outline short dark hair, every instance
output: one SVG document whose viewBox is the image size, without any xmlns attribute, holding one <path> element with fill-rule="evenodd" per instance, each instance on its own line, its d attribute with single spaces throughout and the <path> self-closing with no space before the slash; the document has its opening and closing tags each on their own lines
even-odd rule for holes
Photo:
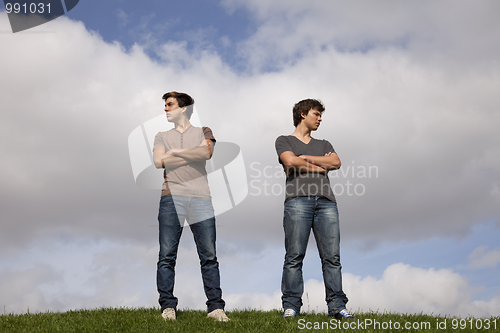
<svg viewBox="0 0 500 333">
<path fill-rule="evenodd" d="M 173 91 L 172 92 L 168 92 L 163 95 L 162 99 L 166 101 L 169 97 L 172 97 L 176 99 L 178 103 L 179 107 L 186 107 L 186 115 L 189 120 L 193 112 L 194 99 L 192 97 L 185 93 Z"/>
<path fill-rule="evenodd" d="M 312 99 L 304 99 L 306 100 L 302 100 L 294 105 L 293 110 L 293 116 L 294 126 L 297 127 L 300 123 L 302 120 L 301 114 L 307 115 L 310 110 L 314 109 L 322 113 L 326 110 L 324 106 L 320 100 Z"/>
</svg>

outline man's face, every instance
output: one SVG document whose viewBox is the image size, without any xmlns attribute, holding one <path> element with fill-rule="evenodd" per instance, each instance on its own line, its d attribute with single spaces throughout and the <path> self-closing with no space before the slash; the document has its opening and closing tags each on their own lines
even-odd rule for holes
<svg viewBox="0 0 500 333">
<path fill-rule="evenodd" d="M 315 109 L 310 109 L 307 114 L 307 115 L 302 114 L 303 119 L 302 121 L 306 126 L 306 127 L 312 131 L 313 131 L 317 130 L 322 120 L 321 115 L 322 117 L 321 112 Z"/>
<path fill-rule="evenodd" d="M 170 97 L 166 99 L 165 104 L 165 109 L 167 120 L 170 122 L 176 122 L 181 116 L 185 108 L 179 108 L 178 102 L 176 98 L 172 97 Z"/>
</svg>

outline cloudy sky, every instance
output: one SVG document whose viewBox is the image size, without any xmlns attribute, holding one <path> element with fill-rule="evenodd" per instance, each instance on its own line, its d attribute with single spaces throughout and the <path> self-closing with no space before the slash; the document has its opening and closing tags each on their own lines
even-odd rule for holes
<svg viewBox="0 0 500 333">
<path fill-rule="evenodd" d="M 246 178 L 245 200 L 218 216 L 218 248 L 223 292 L 228 308 L 280 309 L 281 272 L 284 253 L 282 223 L 284 181 L 273 145 L 277 136 L 293 132 L 292 105 L 303 98 L 320 98 L 327 107 L 320 128 L 313 136 L 330 140 L 343 162 L 342 170 L 330 173 L 340 212 L 344 285 L 351 310 L 486 316 L 500 314 L 500 135 L 498 131 L 500 96 L 500 2 L 493 0 L 473 3 L 462 1 L 297 1 L 281 0 L 163 1 L 85 0 L 66 15 L 41 26 L 13 34 L 5 11 L 0 11 L 0 213 L 0 304 L 5 314 L 104 307 L 156 307 L 157 214 L 160 191 L 136 185 L 129 135 L 163 113 L 162 93 L 173 90 L 189 92 L 195 99 L 199 121 L 212 129 L 218 141 L 239 145 L 243 162 L 236 176 Z M 185 228 L 179 251 L 175 294 L 179 297 L 179 308 L 205 309 L 205 301 L 196 253 L 190 230 Z M 303 266 L 306 285 L 303 311 L 326 311 L 320 263 L 313 237 Z M 212 183 L 213 192 L 222 184 Z"/>
</svg>

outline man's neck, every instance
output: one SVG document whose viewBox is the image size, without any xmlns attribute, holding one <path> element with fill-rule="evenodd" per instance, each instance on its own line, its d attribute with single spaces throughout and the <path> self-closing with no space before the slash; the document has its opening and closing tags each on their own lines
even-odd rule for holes
<svg viewBox="0 0 500 333">
<path fill-rule="evenodd" d="M 180 122 L 175 123 L 175 129 L 181 133 L 185 132 L 191 125 L 190 121 L 186 118 L 184 118 L 179 121 Z"/>
<path fill-rule="evenodd" d="M 292 135 L 295 136 L 303 141 L 309 141 L 311 138 L 311 130 L 305 126 L 301 123 L 296 127 L 296 128 Z"/>
</svg>

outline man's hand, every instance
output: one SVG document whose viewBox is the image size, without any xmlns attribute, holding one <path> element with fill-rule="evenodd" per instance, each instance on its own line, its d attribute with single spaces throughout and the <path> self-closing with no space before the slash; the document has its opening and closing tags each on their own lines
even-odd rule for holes
<svg viewBox="0 0 500 333">
<path fill-rule="evenodd" d="M 339 159 L 337 154 L 332 152 L 329 152 L 322 156 L 300 155 L 299 157 L 305 161 L 312 164 L 325 169 L 327 172 L 330 171 L 339 169 L 341 165 L 340 159 Z"/>
<path fill-rule="evenodd" d="M 178 156 L 181 152 L 186 150 L 187 149 L 173 148 L 169 150 L 166 154 L 167 155 Z"/>
<path fill-rule="evenodd" d="M 171 149 L 166 152 L 164 147 L 159 147 L 155 149 L 153 153 L 154 161 L 156 168 L 174 169 L 178 167 L 186 165 L 192 162 L 199 161 L 207 160 L 211 158 L 213 146 L 213 142 L 209 140 L 205 140 L 197 147 L 188 149 L 174 148 Z"/>
<path fill-rule="evenodd" d="M 211 140 L 203 140 L 199 146 L 194 148 L 186 149 L 171 149 L 173 155 L 184 159 L 189 162 L 206 160 L 210 159 L 212 155 L 213 143 Z"/>
<path fill-rule="evenodd" d="M 327 171 L 322 167 L 310 162 L 308 159 L 301 156 L 297 157 L 293 152 L 289 151 L 284 151 L 280 156 L 281 161 L 282 161 L 285 168 L 287 175 L 294 171 L 302 172 L 307 173 L 318 173 L 325 174 Z"/>
</svg>

